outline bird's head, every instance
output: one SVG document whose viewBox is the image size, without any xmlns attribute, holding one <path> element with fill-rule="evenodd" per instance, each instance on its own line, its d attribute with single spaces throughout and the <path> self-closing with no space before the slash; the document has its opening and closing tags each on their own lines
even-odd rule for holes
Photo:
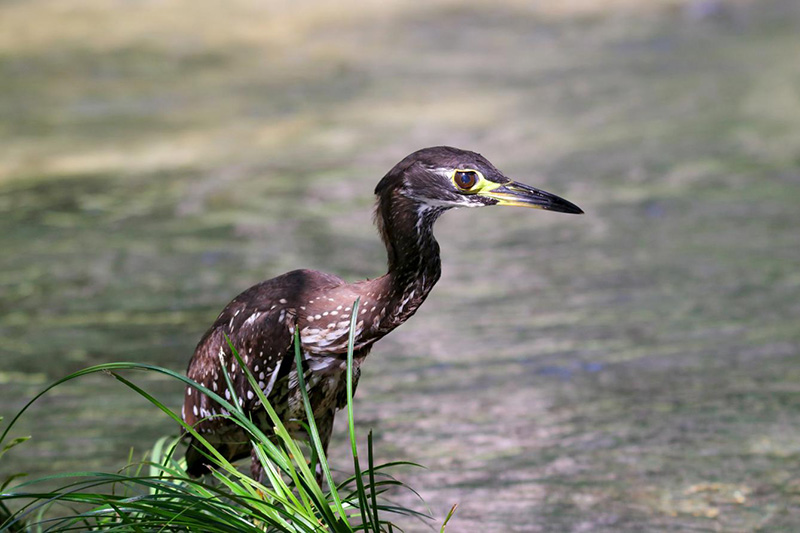
<svg viewBox="0 0 800 533">
<path fill-rule="evenodd" d="M 555 195 L 509 179 L 479 153 L 443 146 L 422 149 L 411 154 L 398 163 L 377 185 L 375 192 L 381 199 L 397 194 L 422 207 L 426 206 L 441 209 L 464 207 L 480 207 L 492 205 L 520 206 L 574 214 L 584 213 L 579 207 Z"/>
</svg>

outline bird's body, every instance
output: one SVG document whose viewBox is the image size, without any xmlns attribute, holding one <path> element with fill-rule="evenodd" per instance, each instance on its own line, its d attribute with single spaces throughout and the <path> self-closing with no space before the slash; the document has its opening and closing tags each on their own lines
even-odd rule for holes
<svg viewBox="0 0 800 533">
<path fill-rule="evenodd" d="M 328 445 L 335 412 L 345 404 L 345 380 L 347 343 L 353 302 L 360 297 L 355 336 L 354 379 L 358 379 L 361 364 L 375 342 L 414 315 L 441 275 L 439 248 L 433 236 L 434 221 L 449 208 L 491 205 L 523 205 L 579 214 L 581 210 L 566 200 L 508 180 L 479 154 L 447 147 L 434 147 L 415 152 L 396 165 L 378 184 L 375 218 L 388 253 L 389 272 L 377 279 L 348 283 L 336 276 L 312 270 L 296 270 L 260 283 L 240 294 L 226 307 L 198 344 L 188 370 L 188 377 L 231 400 L 221 366 L 225 365 L 242 406 L 268 435 L 272 425 L 228 347 L 227 335 L 290 433 L 301 439 L 304 435 L 301 424 L 305 417 L 294 360 L 293 338 L 295 327 L 299 330 L 307 389 L 324 448 Z M 222 415 L 227 413 L 208 397 L 189 387 L 186 392 L 182 415 L 185 422 L 197 428 L 229 461 L 251 453 L 251 445 L 243 430 Z M 187 452 L 187 471 L 195 476 L 207 472 L 206 459 L 192 441 Z M 256 475 L 260 468 L 254 457 L 251 471 Z"/>
</svg>

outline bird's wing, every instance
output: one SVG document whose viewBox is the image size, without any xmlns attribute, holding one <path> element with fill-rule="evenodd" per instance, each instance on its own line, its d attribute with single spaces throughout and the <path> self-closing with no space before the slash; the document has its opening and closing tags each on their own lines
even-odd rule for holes
<svg viewBox="0 0 800 533">
<path fill-rule="evenodd" d="M 276 382 L 289 372 L 293 358 L 293 336 L 298 298 L 310 292 L 317 292 L 343 284 L 341 278 L 313 271 L 294 271 L 252 287 L 235 298 L 223 311 L 198 344 L 187 371 L 188 377 L 210 389 L 231 403 L 238 402 L 246 412 L 257 408 L 261 403 L 232 354 L 226 338 L 230 339 L 242 360 L 256 379 L 265 396 L 269 397 Z M 228 412 L 207 396 L 187 386 L 182 413 L 183 420 L 200 431 L 220 433 L 231 423 L 221 417 Z M 236 398 L 228 388 L 223 371 L 223 367 L 231 380 Z"/>
</svg>

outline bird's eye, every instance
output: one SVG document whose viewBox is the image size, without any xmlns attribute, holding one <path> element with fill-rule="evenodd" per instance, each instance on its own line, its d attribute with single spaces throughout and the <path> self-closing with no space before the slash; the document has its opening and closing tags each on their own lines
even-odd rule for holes
<svg viewBox="0 0 800 533">
<path fill-rule="evenodd" d="M 453 176 L 453 180 L 458 187 L 464 190 L 468 190 L 473 188 L 478 181 L 478 174 L 476 171 L 468 170 L 456 170 Z"/>
</svg>

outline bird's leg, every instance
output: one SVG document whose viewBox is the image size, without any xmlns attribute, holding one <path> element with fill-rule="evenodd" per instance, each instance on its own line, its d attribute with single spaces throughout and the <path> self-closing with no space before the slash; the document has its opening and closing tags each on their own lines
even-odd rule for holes
<svg viewBox="0 0 800 533">
<path fill-rule="evenodd" d="M 250 474 L 252 479 L 262 484 L 264 480 L 264 472 L 263 467 L 257 454 L 255 447 L 251 447 L 251 457 Z"/>
</svg>

